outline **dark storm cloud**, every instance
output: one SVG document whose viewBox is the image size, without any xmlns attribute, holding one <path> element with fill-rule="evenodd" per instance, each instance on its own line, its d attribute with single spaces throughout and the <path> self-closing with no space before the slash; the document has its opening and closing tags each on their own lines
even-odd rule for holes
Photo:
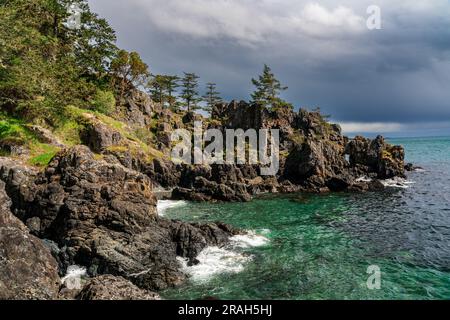
<svg viewBox="0 0 450 320">
<path fill-rule="evenodd" d="M 377 1 L 382 10 L 382 30 L 369 31 L 366 27 L 367 8 L 373 1 L 358 0 L 337 2 L 333 1 L 261 0 L 139 0 L 122 1 L 90 0 L 91 8 L 109 20 L 118 33 L 119 46 L 140 52 L 154 73 L 179 74 L 183 71 L 193 71 L 199 74 L 205 82 L 216 81 L 226 99 L 248 99 L 251 88 L 250 79 L 261 71 L 263 62 L 269 64 L 281 80 L 291 88 L 283 96 L 298 106 L 319 107 L 338 121 L 348 123 L 347 128 L 356 131 L 368 128 L 378 131 L 428 130 L 441 127 L 440 132 L 445 132 L 450 118 L 450 4 L 445 0 L 393 1 Z"/>
</svg>

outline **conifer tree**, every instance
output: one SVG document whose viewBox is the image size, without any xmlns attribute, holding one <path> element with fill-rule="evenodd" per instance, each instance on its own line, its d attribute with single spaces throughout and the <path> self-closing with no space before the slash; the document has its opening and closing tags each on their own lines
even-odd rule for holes
<svg viewBox="0 0 450 320">
<path fill-rule="evenodd" d="M 275 76 L 268 65 L 264 65 L 263 74 L 257 79 L 252 79 L 252 83 L 257 89 L 251 94 L 252 102 L 259 104 L 265 107 L 276 107 L 289 105 L 286 101 L 282 100 L 279 96 L 281 92 L 287 90 L 289 87 L 282 86 L 279 80 Z"/>
<path fill-rule="evenodd" d="M 179 80 L 180 80 L 178 76 L 174 76 L 166 75 L 164 79 L 164 85 L 166 90 L 167 96 L 167 101 L 169 106 L 172 110 L 176 110 L 177 108 L 177 99 L 175 95 L 176 91 L 179 86 Z"/>
<path fill-rule="evenodd" d="M 150 80 L 147 85 L 148 89 L 148 91 L 150 94 L 153 100 L 154 101 L 163 105 L 166 99 L 165 76 L 163 75 L 152 75 Z"/>
<path fill-rule="evenodd" d="M 206 103 L 206 105 L 203 109 L 209 113 L 211 114 L 212 111 L 216 104 L 223 102 L 220 96 L 220 92 L 217 91 L 215 83 L 207 83 L 206 88 L 207 86 L 207 91 L 203 98 Z"/>
<path fill-rule="evenodd" d="M 181 97 L 184 101 L 184 106 L 188 112 L 198 110 L 198 104 L 201 100 L 199 96 L 198 89 L 198 81 L 199 77 L 194 73 L 187 73 L 185 72 L 183 77 L 181 81 L 182 81 L 182 90 Z"/>
</svg>

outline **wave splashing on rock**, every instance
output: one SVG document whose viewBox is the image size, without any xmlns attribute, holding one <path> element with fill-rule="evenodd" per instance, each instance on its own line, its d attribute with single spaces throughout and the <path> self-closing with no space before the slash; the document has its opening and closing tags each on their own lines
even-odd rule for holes
<svg viewBox="0 0 450 320">
<path fill-rule="evenodd" d="M 383 180 L 381 180 L 381 182 L 385 187 L 394 188 L 408 189 L 411 185 L 415 183 L 416 182 L 412 181 L 403 178 L 397 177 L 395 177 L 395 178 Z"/>
<path fill-rule="evenodd" d="M 185 201 L 181 201 L 183 200 L 178 201 L 174 200 L 159 200 L 157 204 L 157 211 L 159 216 L 164 216 L 165 211 L 172 208 L 181 207 L 186 205 L 188 203 Z"/>
<path fill-rule="evenodd" d="M 237 235 L 230 238 L 230 244 L 227 246 L 222 248 L 215 246 L 210 246 L 201 251 L 197 258 L 197 264 L 193 265 L 189 265 L 188 259 L 184 259 L 180 257 L 177 258 L 181 265 L 181 270 L 190 277 L 191 281 L 196 282 L 206 282 L 216 275 L 226 273 L 238 273 L 243 271 L 246 265 L 253 260 L 253 256 L 248 254 L 239 252 L 238 249 L 245 249 L 262 246 L 268 244 L 269 239 L 252 231 L 248 231 L 247 234 Z"/>
</svg>

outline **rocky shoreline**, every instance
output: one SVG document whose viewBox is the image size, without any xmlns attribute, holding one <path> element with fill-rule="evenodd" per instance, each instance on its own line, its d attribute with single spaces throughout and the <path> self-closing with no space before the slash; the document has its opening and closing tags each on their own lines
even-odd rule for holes
<svg viewBox="0 0 450 320">
<path fill-rule="evenodd" d="M 318 112 L 298 111 L 283 109 L 273 111 L 243 102 L 217 105 L 207 126 L 221 130 L 258 128 L 277 129 L 281 130 L 280 170 L 277 176 L 262 177 L 258 165 L 200 165 L 174 164 L 167 155 L 170 145 L 169 133 L 176 128 L 191 128 L 196 116 L 188 113 L 182 117 L 159 107 L 144 95 L 134 93 L 129 97 L 126 111 L 119 120 L 131 128 L 142 127 L 151 130 L 156 118 L 156 142 L 158 154 L 150 159 L 144 151 L 135 149 L 136 143 L 94 116 L 85 116 L 86 125 L 82 136 L 84 145 L 63 148 L 43 171 L 28 166 L 15 159 L 0 157 L 0 299 L 159 299 L 157 291 L 182 284 L 187 276 L 181 271 L 177 257 L 187 258 L 189 264 L 197 264 L 196 257 L 207 246 L 225 246 L 231 237 L 242 232 L 220 222 L 212 224 L 185 223 L 159 217 L 156 210 L 155 190 L 171 190 L 164 193 L 166 198 L 194 201 L 249 201 L 259 193 L 327 192 L 334 191 L 361 192 L 383 190 L 381 180 L 405 176 L 405 168 L 412 171 L 413 165 L 404 165 L 404 148 L 387 144 L 381 136 L 373 140 L 360 137 L 350 139 L 343 136 L 338 125 L 329 124 Z M 71 265 L 84 266 L 89 277 L 79 288 L 70 289 L 60 281 Z M 61 142 L 46 131 L 46 140 Z"/>
</svg>

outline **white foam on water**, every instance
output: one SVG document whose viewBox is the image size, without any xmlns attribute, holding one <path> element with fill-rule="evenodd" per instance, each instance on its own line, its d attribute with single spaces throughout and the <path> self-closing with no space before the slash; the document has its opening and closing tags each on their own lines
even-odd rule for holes
<svg viewBox="0 0 450 320">
<path fill-rule="evenodd" d="M 360 178 L 356 179 L 356 182 L 370 182 L 373 180 L 365 176 L 361 176 L 363 177 L 358 177 Z"/>
<path fill-rule="evenodd" d="M 397 177 L 394 178 L 385 180 L 381 180 L 381 182 L 385 187 L 398 188 L 406 189 L 410 187 L 410 185 L 415 183 L 414 181 L 410 181 L 403 178 Z"/>
<path fill-rule="evenodd" d="M 251 255 L 241 253 L 237 251 L 240 248 L 256 247 L 265 245 L 270 241 L 266 237 L 257 234 L 253 231 L 248 231 L 247 234 L 234 236 L 230 239 L 230 243 L 227 247 L 221 248 L 215 246 L 204 248 L 196 258 L 199 262 L 197 265 L 188 266 L 188 260 L 180 257 L 177 258 L 181 265 L 183 272 L 190 276 L 191 280 L 195 282 L 205 282 L 209 280 L 215 275 L 225 273 L 237 273 L 241 272 L 245 269 L 245 265 L 250 262 L 253 258 Z M 262 231 L 269 233 L 269 229 L 263 229 Z"/>
<path fill-rule="evenodd" d="M 230 238 L 231 244 L 232 245 L 237 247 L 246 248 L 253 247 L 257 247 L 266 245 L 269 241 L 269 239 L 262 235 L 260 235 L 253 231 L 249 231 L 245 234 L 241 235 L 237 235 Z M 270 230 L 265 229 L 264 231 L 270 233 Z"/>
<path fill-rule="evenodd" d="M 166 200 L 159 200 L 157 203 L 157 211 L 159 216 L 163 216 L 165 211 L 168 209 L 173 208 L 180 207 L 186 205 L 187 203 L 186 201 Z"/>
<path fill-rule="evenodd" d="M 76 265 L 72 265 L 67 268 L 66 274 L 61 280 L 62 283 L 64 284 L 71 281 L 84 277 L 87 275 L 87 271 L 86 268 Z"/>
<path fill-rule="evenodd" d="M 238 273 L 244 270 L 245 264 L 251 261 L 252 257 L 228 250 L 224 248 L 214 247 L 208 247 L 200 252 L 196 259 L 200 262 L 196 265 L 188 266 L 188 260 L 180 257 L 177 258 L 182 266 L 181 270 L 186 274 L 190 276 L 191 280 L 195 282 L 205 282 L 215 275 L 225 273 Z"/>
</svg>

